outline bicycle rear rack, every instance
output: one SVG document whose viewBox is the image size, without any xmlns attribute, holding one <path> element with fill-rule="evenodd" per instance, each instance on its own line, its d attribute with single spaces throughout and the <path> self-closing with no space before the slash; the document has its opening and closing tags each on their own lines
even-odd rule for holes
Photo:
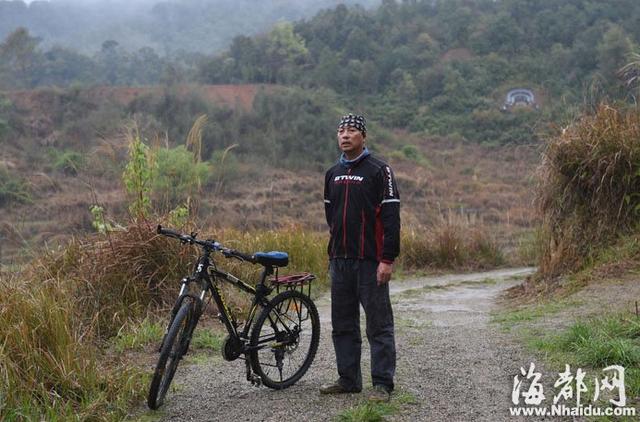
<svg viewBox="0 0 640 422">
<path fill-rule="evenodd" d="M 297 290 L 311 298 L 311 282 L 316 279 L 316 275 L 306 272 L 283 276 L 279 276 L 276 268 L 275 277 L 270 278 L 269 281 L 273 287 L 275 285 L 276 294 L 282 291 L 293 290 Z"/>
</svg>

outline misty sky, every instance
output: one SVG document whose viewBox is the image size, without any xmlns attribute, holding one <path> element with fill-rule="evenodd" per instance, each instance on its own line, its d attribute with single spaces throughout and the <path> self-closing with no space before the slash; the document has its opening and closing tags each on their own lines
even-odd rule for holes
<svg viewBox="0 0 640 422">
<path fill-rule="evenodd" d="M 5 5 L 0 14 L 0 40 L 19 27 L 23 27 L 40 39 L 42 47 L 62 46 L 87 54 L 95 54 L 106 40 L 114 40 L 124 49 L 131 51 L 149 46 L 162 55 L 170 55 L 179 50 L 211 54 L 224 50 L 235 36 L 242 35 L 252 36 L 267 31 L 276 23 L 282 21 L 293 21 L 312 17 L 321 9 L 334 7 L 341 3 L 353 5 L 358 3 L 367 7 L 375 7 L 381 0 L 48 0 L 24 0 L 31 5 L 27 8 L 10 6 L 14 1 L 0 0 L 0 5 Z M 247 14 L 247 8 L 253 9 L 253 14 Z"/>
</svg>

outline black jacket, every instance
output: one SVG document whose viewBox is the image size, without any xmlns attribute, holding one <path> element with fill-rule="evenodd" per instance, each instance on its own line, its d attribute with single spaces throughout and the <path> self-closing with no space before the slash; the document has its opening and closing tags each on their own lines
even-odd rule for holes
<svg viewBox="0 0 640 422">
<path fill-rule="evenodd" d="M 381 160 L 369 155 L 350 165 L 338 163 L 328 170 L 325 176 L 324 198 L 326 219 L 329 226 L 331 235 L 328 247 L 329 258 L 345 258 L 366 259 L 391 263 L 398 256 L 400 243 L 400 201 L 397 186 L 391 168 Z"/>
</svg>

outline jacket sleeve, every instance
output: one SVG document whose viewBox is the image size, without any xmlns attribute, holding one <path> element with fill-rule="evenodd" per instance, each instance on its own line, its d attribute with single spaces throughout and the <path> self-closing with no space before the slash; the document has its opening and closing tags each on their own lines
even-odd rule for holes
<svg viewBox="0 0 640 422">
<path fill-rule="evenodd" d="M 330 185 L 331 176 L 331 172 L 330 170 L 325 173 L 324 196 L 324 201 L 325 215 L 327 224 L 331 229 L 332 215 L 332 205 L 330 199 L 331 195 L 330 194 L 331 183 Z"/>
<path fill-rule="evenodd" d="M 385 165 L 382 169 L 382 186 L 383 192 L 381 197 L 380 210 L 380 215 L 383 228 L 382 262 L 388 263 L 392 263 L 399 254 L 400 250 L 400 198 L 394 174 L 389 166 Z"/>
</svg>

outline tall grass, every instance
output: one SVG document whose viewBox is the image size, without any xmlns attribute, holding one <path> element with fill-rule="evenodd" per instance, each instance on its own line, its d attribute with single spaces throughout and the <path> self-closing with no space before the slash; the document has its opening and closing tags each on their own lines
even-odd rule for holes
<svg viewBox="0 0 640 422">
<path fill-rule="evenodd" d="M 110 338 L 129 320 L 145 317 L 150 309 L 167 306 L 174 300 L 181 277 L 190 273 L 200 250 L 194 246 L 184 246 L 177 240 L 157 235 L 153 226 L 144 222 L 131 223 L 125 230 L 110 232 L 106 235 L 95 235 L 71 241 L 63 253 L 48 255 L 34 266 L 30 278 L 36 278 L 42 275 L 73 285 L 75 301 L 83 311 L 97 337 Z M 290 264 L 283 272 L 293 272 L 308 271 L 316 274 L 320 283 L 326 284 L 327 264 L 325 234 L 305 231 L 294 225 L 277 231 L 269 230 L 248 233 L 232 229 L 222 230 L 201 230 L 201 237 L 212 238 L 230 247 L 249 253 L 261 251 L 280 250 L 290 254 Z M 256 281 L 262 267 L 227 259 L 215 254 L 214 259 L 218 266 L 244 279 Z"/>
<path fill-rule="evenodd" d="M 547 235 L 540 265 L 540 276 L 549 277 L 580 268 L 592 253 L 613 240 L 622 233 L 633 231 L 637 226 L 637 220 L 640 215 L 640 134 L 640 114 L 637 109 L 625 110 L 602 104 L 593 115 L 586 115 L 549 142 L 539 173 L 538 203 L 543 219 L 544 231 Z"/>
<path fill-rule="evenodd" d="M 435 227 L 408 228 L 402 232 L 401 241 L 401 253 L 398 263 L 406 270 L 412 270 L 428 268 L 463 269 L 479 269 L 492 268 L 504 264 L 505 260 L 497 239 L 483 226 L 470 223 L 460 218 L 443 218 Z"/>
<path fill-rule="evenodd" d="M 108 232 L 105 236 L 98 234 L 85 237 L 72 239 L 63 252 L 46 255 L 34 265 L 28 275 L 30 280 L 48 278 L 57 280 L 69 287 L 76 306 L 80 309 L 86 322 L 97 338 L 108 338 L 114 335 L 127 321 L 145 316 L 149 307 L 162 306 L 165 302 L 169 291 L 175 288 L 177 282 L 193 260 L 194 252 L 192 248 L 180 248 L 180 242 L 156 235 L 151 227 L 142 222 L 132 224 L 124 230 Z"/>
<path fill-rule="evenodd" d="M 145 386 L 144 379 L 137 371 L 105 357 L 100 349 L 104 341 L 115 337 L 123 326 L 145 325 L 144 318 L 156 307 L 165 308 L 175 297 L 180 277 L 190 271 L 199 251 L 194 247 L 181 245 L 178 241 L 155 234 L 154 228 L 144 222 L 137 222 L 122 230 L 73 239 L 62 252 L 46 253 L 18 276 L 1 278 L 0 284 L 3 294 L 0 298 L 0 376 L 4 381 L 0 386 L 0 415 L 5 419 L 50 420 L 120 419 L 132 400 L 140 395 Z M 233 230 L 222 230 L 210 234 L 227 245 L 247 252 L 266 251 L 274 249 L 288 251 L 291 257 L 290 271 L 311 271 L 317 273 L 321 282 L 326 282 L 326 263 L 324 234 L 304 232 L 295 226 L 279 231 L 267 231 L 248 234 Z M 218 263 L 236 274 L 250 279 L 257 275 L 256 266 L 229 261 L 219 257 Z M 115 338 L 116 350 L 126 348 L 131 339 Z M 158 335 L 155 328 L 147 330 L 148 337 Z M 232 296 L 230 303 L 242 303 Z"/>
<path fill-rule="evenodd" d="M 123 417 L 130 402 L 142 394 L 145 386 L 139 371 L 118 362 L 113 356 L 107 357 L 101 350 L 107 340 L 117 351 L 138 346 L 139 342 L 158 337 L 159 326 L 151 316 L 159 309 L 166 313 L 176 294 L 180 278 L 190 272 L 199 252 L 195 246 L 182 246 L 179 241 L 155 234 L 155 226 L 140 219 L 123 229 L 72 239 L 63 251 L 42 254 L 40 258 L 17 275 L 0 279 L 0 372 L 3 382 L 0 386 L 0 414 L 8 420 L 21 419 L 118 419 Z M 403 235 L 403 253 L 400 263 L 405 268 L 435 267 L 482 266 L 498 263 L 501 256 L 495 244 L 481 232 L 447 225 L 430 231 L 411 231 Z M 328 285 L 326 247 L 329 234 L 305 231 L 296 225 L 281 229 L 257 231 L 249 233 L 231 229 L 210 229 L 201 231 L 203 238 L 213 238 L 230 247 L 246 252 L 280 250 L 290 253 L 290 265 L 282 273 L 308 271 L 317 274 L 320 290 Z M 257 280 L 261 267 L 226 259 L 216 254 L 215 261 L 219 267 L 250 281 Z M 240 311 L 246 308 L 248 298 L 227 287 L 228 303 Z M 212 338 L 201 340 L 208 343 L 218 341 Z"/>
<path fill-rule="evenodd" d="M 233 229 L 218 230 L 216 239 L 222 242 L 227 246 L 251 253 L 261 251 L 268 251 L 277 250 L 287 252 L 289 256 L 289 264 L 287 268 L 283 269 L 283 273 L 292 273 L 305 271 L 314 273 L 320 283 L 326 286 L 328 282 L 327 276 L 328 264 L 327 248 L 328 234 L 324 233 L 305 230 L 298 226 L 294 225 L 278 230 L 261 230 L 249 232 L 245 232 Z M 257 268 L 245 264 L 240 266 L 231 260 L 229 264 L 245 277 L 250 278 L 257 274 Z"/>
<path fill-rule="evenodd" d="M 0 297 L 0 376 L 3 381 L 0 385 L 0 420 L 86 420 L 101 419 L 107 414 L 117 417 L 122 417 L 141 388 L 141 378 L 137 371 L 119 366 L 116 362 L 107 367 L 100 363 L 100 356 L 90 332 L 84 323 L 70 290 L 61 280 L 51 279 L 25 280 L 17 278 L 0 278 L 0 288 L 4 292 Z"/>
</svg>

